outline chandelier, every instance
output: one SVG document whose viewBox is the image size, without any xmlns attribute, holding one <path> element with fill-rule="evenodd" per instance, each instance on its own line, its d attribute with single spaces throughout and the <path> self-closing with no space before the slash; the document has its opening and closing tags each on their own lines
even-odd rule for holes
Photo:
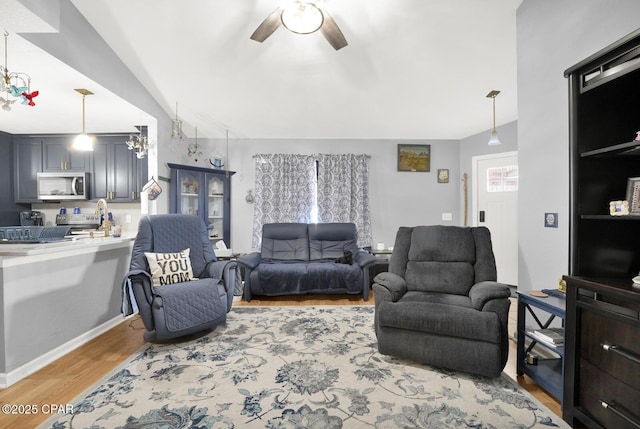
<svg viewBox="0 0 640 429">
<path fill-rule="evenodd" d="M 30 86 L 31 79 L 28 74 L 20 72 L 10 72 L 8 68 L 7 61 L 8 54 L 7 43 L 9 34 L 6 30 L 4 33 L 5 43 L 5 50 L 4 65 L 0 65 L 0 71 L 2 75 L 0 82 L 0 93 L 3 93 L 0 97 L 0 102 L 3 110 L 7 111 L 11 111 L 11 105 L 20 99 L 24 105 L 35 106 L 34 98 L 39 95 L 39 91 L 31 91 Z"/>
<path fill-rule="evenodd" d="M 199 158 L 203 156 L 203 153 L 198 142 L 197 127 L 195 127 L 195 141 L 194 143 L 190 143 L 187 147 L 187 153 L 189 157 L 194 157 L 194 160 L 197 162 Z"/>
<path fill-rule="evenodd" d="M 141 125 L 135 127 L 138 128 L 139 132 L 137 135 L 130 135 L 129 139 L 126 143 L 129 150 L 135 151 L 136 157 L 139 159 L 143 158 L 148 154 L 149 146 L 148 139 L 146 135 L 146 126 Z"/>
</svg>

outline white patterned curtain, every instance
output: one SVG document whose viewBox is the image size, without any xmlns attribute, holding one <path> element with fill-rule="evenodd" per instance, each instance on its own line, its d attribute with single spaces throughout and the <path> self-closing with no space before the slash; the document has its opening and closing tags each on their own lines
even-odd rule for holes
<svg viewBox="0 0 640 429">
<path fill-rule="evenodd" d="M 261 243 L 262 227 L 265 223 L 295 222 L 306 223 L 311 222 L 311 213 L 315 205 L 316 169 L 316 157 L 309 155 L 285 154 L 263 154 L 255 156 L 255 187 L 254 216 L 252 246 L 259 247 Z"/>
<path fill-rule="evenodd" d="M 318 156 L 318 180 L 317 189 L 318 221 L 326 223 L 331 222 L 351 222 L 355 224 L 357 229 L 359 246 L 370 246 L 372 238 L 371 229 L 369 199 L 369 155 L 337 155 L 323 154 Z"/>
</svg>

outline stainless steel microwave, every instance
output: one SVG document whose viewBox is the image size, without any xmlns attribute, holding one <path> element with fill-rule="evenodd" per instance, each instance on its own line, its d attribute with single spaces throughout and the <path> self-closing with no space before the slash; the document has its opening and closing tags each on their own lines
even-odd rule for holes
<svg viewBox="0 0 640 429">
<path fill-rule="evenodd" d="M 85 172 L 67 172 L 41 172 L 37 173 L 37 187 L 38 199 L 43 200 L 53 200 L 57 201 L 68 200 L 89 200 L 89 173 Z"/>
</svg>

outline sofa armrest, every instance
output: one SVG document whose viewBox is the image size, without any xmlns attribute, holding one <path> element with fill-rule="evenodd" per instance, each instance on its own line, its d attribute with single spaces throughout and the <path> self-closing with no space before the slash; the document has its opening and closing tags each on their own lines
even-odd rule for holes
<svg viewBox="0 0 640 429">
<path fill-rule="evenodd" d="M 260 263 L 262 259 L 261 257 L 261 253 L 257 252 L 253 252 L 245 255 L 240 256 L 237 261 L 240 265 L 250 270 L 252 270 L 257 267 Z"/>
<path fill-rule="evenodd" d="M 375 256 L 364 250 L 360 250 L 355 256 L 355 262 L 362 268 L 364 268 L 374 264 L 377 260 Z"/>
<path fill-rule="evenodd" d="M 511 294 L 510 288 L 504 284 L 492 281 L 486 281 L 475 284 L 470 290 L 469 295 L 471 299 L 472 304 L 475 309 L 482 311 L 485 305 L 492 300 L 509 298 Z"/>
<path fill-rule="evenodd" d="M 407 286 L 405 280 L 401 277 L 395 274 L 387 272 L 384 272 L 379 274 L 375 277 L 373 286 L 374 290 L 374 294 L 377 301 L 379 294 L 381 299 L 383 295 L 375 291 L 377 290 L 387 296 L 388 296 L 391 301 L 398 301 L 407 291 Z"/>
</svg>

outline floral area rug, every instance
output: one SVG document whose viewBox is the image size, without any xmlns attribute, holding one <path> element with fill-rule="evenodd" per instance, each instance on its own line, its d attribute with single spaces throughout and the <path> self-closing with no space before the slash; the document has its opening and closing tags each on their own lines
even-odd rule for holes
<svg viewBox="0 0 640 429">
<path fill-rule="evenodd" d="M 378 354 L 373 326 L 374 306 L 324 306 L 320 307 L 235 307 L 228 315 L 227 323 L 204 336 L 185 342 L 170 344 L 148 344 L 105 378 L 74 401 L 73 414 L 55 416 L 40 426 L 48 428 L 269 428 L 389 428 L 540 428 L 569 426 L 505 375 L 492 379 L 444 370 L 392 358 Z"/>
</svg>

